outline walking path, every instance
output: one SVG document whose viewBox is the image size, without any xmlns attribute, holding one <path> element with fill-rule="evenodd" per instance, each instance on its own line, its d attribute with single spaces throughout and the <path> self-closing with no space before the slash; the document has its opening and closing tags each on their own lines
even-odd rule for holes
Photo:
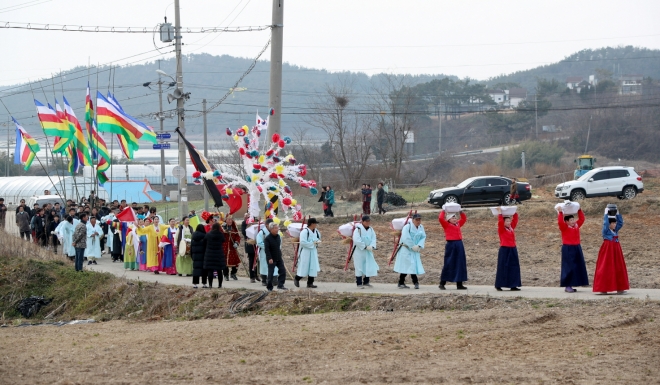
<svg viewBox="0 0 660 385">
<path fill-rule="evenodd" d="M 486 295 L 496 297 L 554 298 L 559 299 L 571 298 L 585 300 L 593 300 L 604 299 L 612 297 L 623 298 L 647 299 L 660 301 L 660 289 L 632 289 L 624 295 L 601 295 L 593 293 L 590 287 L 578 288 L 578 292 L 572 294 L 566 293 L 559 287 L 522 287 L 522 291 L 514 292 L 506 290 L 499 292 L 492 286 L 481 286 L 466 284 L 468 290 L 457 291 L 455 285 L 447 284 L 447 290 L 442 291 L 435 285 L 421 285 L 419 290 L 412 289 L 398 289 L 395 283 L 374 283 L 372 288 L 359 289 L 354 283 L 327 282 L 317 281 L 318 288 L 313 291 L 326 292 L 411 295 L 426 294 L 455 294 Z M 185 286 L 192 286 L 192 277 L 183 277 L 137 271 L 128 271 L 123 268 L 123 263 L 112 263 L 110 256 L 105 255 L 102 259 L 98 261 L 98 265 L 84 266 L 94 271 L 108 272 L 120 277 L 125 277 L 129 279 L 142 281 Z M 239 277 L 238 281 L 231 280 L 223 282 L 223 288 L 261 290 L 265 289 L 260 282 L 252 284 L 246 277 Z M 305 290 L 306 280 L 301 280 L 301 288 L 295 288 L 288 276 L 286 286 L 292 290 Z"/>
</svg>

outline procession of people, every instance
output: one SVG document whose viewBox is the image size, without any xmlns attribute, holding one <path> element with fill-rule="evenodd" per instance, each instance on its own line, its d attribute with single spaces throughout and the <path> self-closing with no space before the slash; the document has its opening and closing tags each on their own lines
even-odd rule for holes
<svg viewBox="0 0 660 385">
<path fill-rule="evenodd" d="M 243 265 L 251 283 L 259 282 L 269 290 L 287 290 L 285 283 L 289 273 L 296 287 L 301 287 L 300 281 L 306 278 L 306 288 L 315 289 L 323 258 L 318 249 L 322 241 L 316 218 L 307 218 L 294 242 L 297 252 L 293 270 L 287 271 L 282 252 L 283 234 L 278 223 L 268 217 L 251 237 L 246 234 L 251 222 L 259 220 L 246 214 L 239 226 L 232 215 L 203 212 L 202 219 L 206 222 L 191 226 L 191 219 L 195 214 L 179 219 L 171 218 L 164 224 L 155 207 L 132 205 L 136 221 L 122 221 L 117 216 L 130 206 L 124 201 L 107 204 L 96 198 L 97 208 L 84 202 L 78 206 L 70 200 L 65 207 L 48 204 L 29 209 L 23 199 L 16 209 L 16 222 L 21 238 L 32 241 L 62 254 L 74 262 L 77 271 L 83 271 L 83 264 L 94 265 L 107 253 L 113 262 L 123 263 L 125 270 L 191 277 L 193 287 L 198 288 L 201 282 L 202 288 L 221 287 L 225 281 L 238 280 L 239 268 Z M 595 269 L 593 291 L 602 294 L 613 292 L 623 294 L 630 288 L 626 266 L 619 238 L 624 222 L 615 205 L 608 205 L 604 214 L 601 235 L 603 239 Z M 575 293 L 578 287 L 589 286 L 589 278 L 581 243 L 581 228 L 586 219 L 582 209 L 569 208 L 575 203 L 557 204 L 557 224 L 562 238 L 560 286 L 568 293 Z M 419 276 L 426 274 L 422 261 L 428 257 L 426 247 L 427 235 L 422 224 L 422 215 L 411 212 L 399 232 L 390 261 L 394 262 L 393 271 L 399 275 L 397 288 L 410 289 L 405 280 L 409 277 L 414 288 L 419 289 Z M 456 283 L 456 290 L 467 290 L 468 269 L 462 229 L 467 223 L 466 212 L 456 209 L 443 209 L 437 217 L 446 241 L 438 288 L 445 291 L 448 282 Z M 350 242 L 348 261 L 352 260 L 356 285 L 363 289 L 373 287 L 371 279 L 379 274 L 380 268 L 376 260 L 377 238 L 366 203 L 370 201 L 369 185 L 363 187 L 364 213 L 353 225 L 349 236 L 344 237 Z M 521 221 L 518 212 L 496 208 L 497 232 L 500 240 L 494 284 L 496 290 L 521 291 L 522 281 L 515 231 Z M 323 199 L 326 204 L 335 200 L 329 185 Z M 0 198 L 0 209 L 3 215 L 7 209 Z M 329 216 L 328 206 L 324 206 L 324 216 Z"/>
</svg>

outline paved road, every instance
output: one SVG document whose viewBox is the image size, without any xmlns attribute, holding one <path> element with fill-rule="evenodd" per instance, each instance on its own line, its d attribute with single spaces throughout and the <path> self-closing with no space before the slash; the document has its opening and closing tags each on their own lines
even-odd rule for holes
<svg viewBox="0 0 660 385">
<path fill-rule="evenodd" d="M 585 300 L 593 300 L 604 299 L 614 296 L 618 298 L 630 298 L 660 300 L 660 289 L 633 289 L 621 296 L 611 295 L 598 295 L 591 292 L 591 288 L 579 288 L 577 293 L 570 294 L 563 292 L 563 288 L 555 287 L 524 287 L 518 292 L 511 292 L 507 290 L 500 292 L 489 286 L 478 286 L 467 283 L 468 291 L 458 291 L 449 283 L 446 291 L 440 291 L 437 286 L 422 285 L 419 290 L 412 289 L 398 289 L 395 284 L 373 283 L 374 288 L 364 289 L 357 288 L 354 283 L 324 282 L 315 282 L 319 288 L 314 291 L 327 292 L 360 293 L 391 294 L 414 295 L 422 294 L 455 293 L 474 295 L 486 295 L 496 297 L 554 298 L 559 299 L 571 298 Z M 95 271 L 108 272 L 120 277 L 125 277 L 129 279 L 176 285 L 191 286 L 192 278 L 142 272 L 124 270 L 122 263 L 112 263 L 109 257 L 105 255 L 96 266 L 84 266 Z M 241 288 L 259 290 L 265 289 L 259 282 L 252 284 L 244 277 L 239 277 L 238 281 L 223 282 L 223 288 L 239 289 Z M 293 290 L 309 290 L 303 287 L 299 289 L 294 286 L 287 276 L 287 287 Z M 300 282 L 304 286 L 305 280 Z"/>
</svg>

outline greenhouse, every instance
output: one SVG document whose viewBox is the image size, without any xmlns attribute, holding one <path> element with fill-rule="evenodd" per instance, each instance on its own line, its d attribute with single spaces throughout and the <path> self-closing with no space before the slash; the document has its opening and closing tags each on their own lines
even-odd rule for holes
<svg viewBox="0 0 660 385">
<path fill-rule="evenodd" d="M 0 177 L 0 197 L 5 198 L 5 204 L 14 206 L 19 203 L 21 199 L 28 200 L 31 196 L 44 195 L 44 190 L 49 190 L 52 195 L 59 195 L 66 199 L 72 199 L 79 202 L 83 197 L 88 197 L 92 190 L 96 192 L 98 197 L 107 200 L 109 195 L 105 189 L 96 185 L 93 179 L 79 177 L 75 178 L 71 177 L 63 177 L 59 178 L 55 176 L 50 177 L 46 176 L 23 176 L 21 177 Z"/>
</svg>

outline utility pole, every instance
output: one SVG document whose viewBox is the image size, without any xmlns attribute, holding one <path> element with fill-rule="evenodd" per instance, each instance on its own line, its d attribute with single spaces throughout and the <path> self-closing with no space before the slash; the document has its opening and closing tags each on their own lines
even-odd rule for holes
<svg viewBox="0 0 660 385">
<path fill-rule="evenodd" d="M 204 98 L 202 102 L 203 108 L 203 132 L 204 152 L 204 156 L 208 161 L 208 151 L 207 128 L 207 102 Z M 209 207 L 209 198 L 208 191 L 205 187 L 203 190 L 204 196 L 204 208 L 208 213 Z"/>
<path fill-rule="evenodd" d="M 592 119 L 592 115 L 590 115 L 590 118 L 589 123 L 587 136 L 586 141 L 584 154 L 587 154 L 589 139 L 590 134 L 590 130 Z"/>
<path fill-rule="evenodd" d="M 538 98 L 538 94 L 536 94 L 535 97 L 535 134 L 537 140 L 538 138 L 538 110 L 537 106 Z"/>
<path fill-rule="evenodd" d="M 283 35 L 283 0 L 273 0 L 272 11 L 271 49 L 270 70 L 270 78 L 269 101 L 270 106 L 276 113 L 268 118 L 268 136 L 270 137 L 275 133 L 281 133 L 281 112 L 282 80 Z"/>
<path fill-rule="evenodd" d="M 7 153 L 6 151 L 7 158 L 5 164 L 5 176 L 8 177 L 8 172 L 9 168 L 8 165 L 10 161 L 10 152 L 9 154 L 10 148 L 10 122 L 8 118 L 7 133 Z"/>
<path fill-rule="evenodd" d="M 438 141 L 439 147 L 439 154 L 441 157 L 442 153 L 442 119 L 441 108 L 441 104 L 439 104 L 438 107 L 438 119 L 439 139 L 439 143 Z"/>
<path fill-rule="evenodd" d="M 160 126 L 160 133 L 163 134 L 164 132 L 164 121 L 163 110 L 162 89 L 162 85 L 161 74 L 159 73 L 158 83 L 159 103 L 159 113 L 158 118 Z M 165 161 L 164 150 L 162 147 L 160 151 L 161 173 L 161 199 L 163 202 L 166 201 L 165 195 L 166 176 L 165 178 Z M 160 69 L 161 60 L 159 58 L 158 63 L 158 68 Z"/>
<path fill-rule="evenodd" d="M 525 160 L 525 151 L 522 151 L 521 155 L 522 167 L 523 177 L 525 177 L 525 167 L 526 169 Z"/>
<path fill-rule="evenodd" d="M 176 74 L 177 89 L 180 91 L 182 96 L 177 99 L 178 128 L 182 135 L 186 134 L 185 126 L 184 107 L 185 97 L 183 93 L 183 86 L 181 42 L 182 36 L 180 17 L 180 11 L 179 0 L 174 0 L 175 12 L 175 47 L 177 67 Z M 180 167 L 186 170 L 184 177 L 179 179 L 178 187 L 179 191 L 179 218 L 182 218 L 188 214 L 187 174 L 186 161 L 186 146 L 179 135 L 178 144 L 178 161 Z"/>
</svg>

